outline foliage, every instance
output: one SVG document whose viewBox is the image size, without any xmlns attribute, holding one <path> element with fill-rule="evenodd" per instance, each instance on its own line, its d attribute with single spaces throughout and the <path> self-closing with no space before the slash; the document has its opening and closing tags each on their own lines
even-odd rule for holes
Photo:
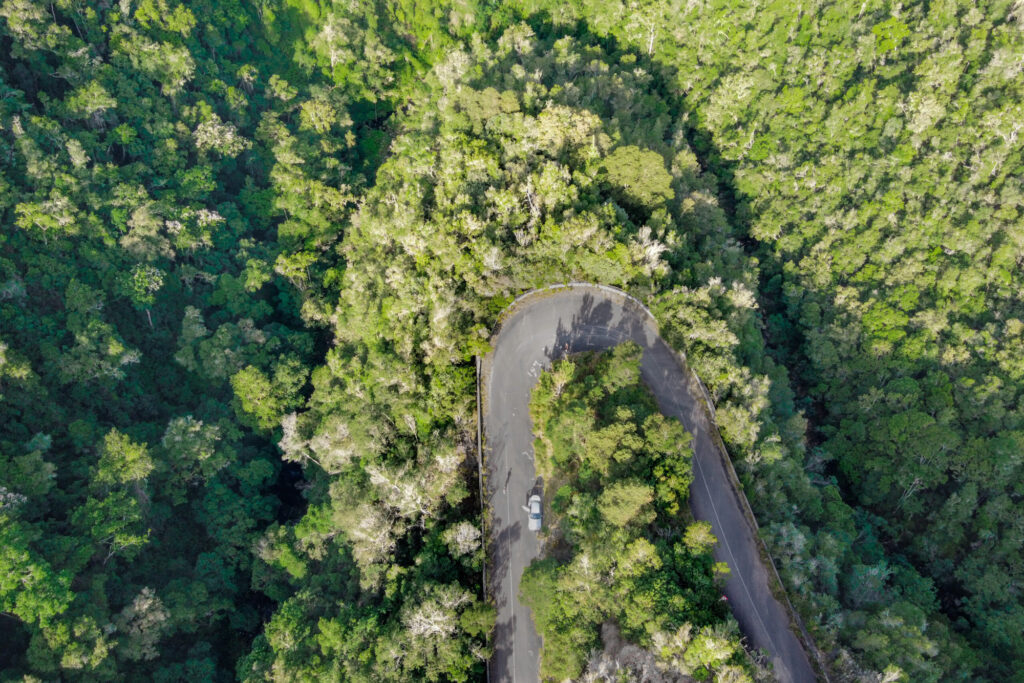
<svg viewBox="0 0 1024 683">
<path fill-rule="evenodd" d="M 316 334 L 303 325 L 291 282 L 272 269 L 282 247 L 275 229 L 285 216 L 274 197 L 288 195 L 290 219 L 299 223 L 308 210 L 294 198 L 303 182 L 363 182 L 340 168 L 342 152 L 319 144 L 345 129 L 343 105 L 335 99 L 339 121 L 318 131 L 302 129 L 297 116 L 261 138 L 260 131 L 309 101 L 327 99 L 313 80 L 305 79 L 290 105 L 272 97 L 264 83 L 281 69 L 254 6 L 237 3 L 138 2 L 91 5 L 10 0 L 0 4 L 0 437 L 0 529 L 4 580 L 0 589 L 3 677 L 81 680 L 222 679 L 258 632 L 269 600 L 250 589 L 254 544 L 283 506 L 274 489 L 281 466 L 271 438 L 282 414 L 302 400 Z M 231 379 L 246 371 L 276 380 L 273 408 L 245 412 L 251 394 L 235 395 Z M 274 173 L 275 151 L 288 140 L 320 151 L 303 166 L 309 181 Z M 357 165 L 358 153 L 345 151 L 348 167 Z"/>
<path fill-rule="evenodd" d="M 690 437 L 679 422 L 658 414 L 653 396 L 640 382 L 640 347 L 631 342 L 599 354 L 588 352 L 557 362 L 540 377 L 529 407 L 536 435 L 535 461 L 547 488 L 545 497 L 553 513 L 546 516 L 548 558 L 536 560 L 525 570 L 520 588 L 544 642 L 541 660 L 541 676 L 555 680 L 579 677 L 599 644 L 601 623 L 614 622 L 627 639 L 654 650 L 660 664 L 680 674 L 703 677 L 728 671 L 735 675 L 747 661 L 714 579 L 711 549 L 715 542 L 706 523 L 694 522 L 685 511 L 690 481 Z M 734 680 L 751 680 L 742 674 Z M 668 469 L 672 477 L 659 476 Z"/>
<path fill-rule="evenodd" d="M 484 559 L 472 491 L 472 366 L 500 309 L 521 290 L 571 277 L 622 286 L 651 303 L 664 332 L 709 385 L 721 429 L 791 595 L 838 678 L 856 680 L 1010 679 L 1022 662 L 1021 388 L 1021 58 L 1020 3 L 815 4 L 591 0 L 313 2 L 308 0 L 84 3 L 1 0 L 0 5 L 0 532 L 0 629 L 4 675 L 49 679 L 466 678 L 480 676 L 492 612 L 481 600 L 478 572 Z M 654 466 L 654 483 L 627 476 L 592 512 L 629 530 L 647 515 L 682 515 L 687 474 L 674 459 Z M 584 476 L 606 476 L 634 456 L 635 439 L 667 439 L 672 429 L 608 418 L 592 436 Z M 684 663 L 692 645 L 728 636 L 681 628 L 658 641 Z M 709 541 L 695 526 L 679 536 L 683 551 L 699 557 Z M 593 643 L 594 632 L 566 631 L 567 644 Z"/>
</svg>

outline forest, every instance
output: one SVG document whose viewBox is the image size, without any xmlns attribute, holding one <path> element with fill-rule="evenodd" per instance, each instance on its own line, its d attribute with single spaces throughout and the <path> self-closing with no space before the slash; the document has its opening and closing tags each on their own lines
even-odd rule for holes
<svg viewBox="0 0 1024 683">
<path fill-rule="evenodd" d="M 122 0 L 111 2 L 0 0 L 0 680 L 483 681 L 495 613 L 480 585 L 486 549 L 476 485 L 474 366 L 503 307 L 528 288 L 574 279 L 620 286 L 651 306 L 665 339 L 683 353 L 711 391 L 719 427 L 792 601 L 837 681 L 1016 680 L 1024 660 L 1024 258 L 1024 6 L 1014 0 L 955 2 L 676 0 L 382 0 L 371 4 L 328 0 Z M 691 568 L 657 599 L 714 585 L 703 539 L 660 549 L 627 520 L 621 529 L 640 550 L 654 544 L 662 567 Z M 708 680 L 759 673 L 734 649 L 710 668 L 681 654 L 668 665 Z M 592 426 L 647 434 L 651 404 L 634 388 L 629 410 Z M 648 514 L 681 515 L 654 481 L 628 482 L 623 494 L 651 493 Z M 735 643 L 719 604 L 685 621 Z M 614 614 L 622 633 L 650 647 L 660 625 Z M 549 562 L 533 572 L 535 590 L 548 590 L 560 569 Z M 572 633 L 581 669 L 599 633 Z M 638 457 L 655 467 L 661 450 L 649 443 Z M 574 552 L 586 551 L 590 529 L 578 527 Z M 537 613 L 542 630 L 562 617 Z M 567 487 L 587 492 L 586 472 Z"/>
</svg>

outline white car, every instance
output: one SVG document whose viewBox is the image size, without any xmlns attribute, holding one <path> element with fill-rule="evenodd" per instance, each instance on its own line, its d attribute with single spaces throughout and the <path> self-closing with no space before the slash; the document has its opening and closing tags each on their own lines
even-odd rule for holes
<svg viewBox="0 0 1024 683">
<path fill-rule="evenodd" d="M 542 514 L 541 509 L 542 503 L 540 495 L 535 494 L 530 497 L 528 511 L 529 515 L 528 520 L 528 528 L 532 531 L 540 531 L 542 524 Z"/>
</svg>

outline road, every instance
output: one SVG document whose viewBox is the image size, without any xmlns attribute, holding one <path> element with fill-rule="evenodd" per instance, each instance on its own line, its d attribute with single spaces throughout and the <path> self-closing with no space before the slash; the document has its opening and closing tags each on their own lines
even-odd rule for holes
<svg viewBox="0 0 1024 683">
<path fill-rule="evenodd" d="M 493 658 L 489 669 L 491 682 L 534 683 L 539 680 L 540 642 L 527 607 L 520 603 L 518 586 L 523 570 L 540 553 L 536 535 L 528 530 L 524 506 L 535 485 L 531 424 L 528 412 L 529 395 L 541 371 L 566 353 L 604 349 L 632 339 L 643 348 L 641 372 L 664 415 L 678 418 L 693 436 L 694 459 L 690 503 L 695 518 L 709 521 L 719 542 L 714 551 L 715 559 L 727 563 L 732 573 L 724 588 L 731 608 L 750 646 L 768 652 L 779 681 L 802 683 L 816 678 L 799 641 L 790 629 L 788 615 L 769 590 L 769 570 L 762 564 L 754 531 L 743 512 L 742 504 L 711 436 L 713 427 L 700 401 L 700 392 L 677 354 L 658 336 L 655 322 L 641 305 L 609 290 L 583 286 L 532 293 L 516 304 L 502 324 L 482 365 L 481 388 L 488 479 L 487 494 L 491 516 L 491 567 L 488 586 L 497 608 Z"/>
</svg>

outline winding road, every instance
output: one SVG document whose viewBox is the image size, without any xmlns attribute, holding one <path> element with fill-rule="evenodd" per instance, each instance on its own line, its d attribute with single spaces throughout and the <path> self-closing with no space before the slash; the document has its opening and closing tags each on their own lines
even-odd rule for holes
<svg viewBox="0 0 1024 683">
<path fill-rule="evenodd" d="M 719 542 L 714 551 L 715 559 L 727 563 L 732 573 L 724 589 L 733 612 L 749 644 L 768 653 L 779 681 L 803 683 L 816 680 L 808 658 L 790 627 L 790 618 L 769 590 L 769 572 L 762 563 L 753 527 L 744 515 L 742 503 L 711 434 L 714 429 L 702 405 L 700 391 L 679 356 L 659 337 L 655 321 L 643 306 L 614 289 L 587 285 L 535 291 L 519 299 L 512 307 L 493 340 L 493 351 L 483 359 L 481 377 L 486 464 L 488 475 L 487 495 L 491 517 L 491 536 L 489 589 L 497 608 L 493 658 L 488 669 L 491 682 L 534 683 L 539 680 L 540 639 L 535 630 L 529 609 L 519 602 L 519 582 L 524 568 L 540 553 L 536 535 L 528 530 L 524 505 L 536 485 L 533 457 L 531 423 L 528 411 L 529 396 L 539 374 L 566 353 L 604 349 L 632 339 L 643 348 L 641 372 L 664 415 L 678 418 L 693 437 L 694 459 L 690 503 L 695 518 L 709 521 Z"/>
</svg>

